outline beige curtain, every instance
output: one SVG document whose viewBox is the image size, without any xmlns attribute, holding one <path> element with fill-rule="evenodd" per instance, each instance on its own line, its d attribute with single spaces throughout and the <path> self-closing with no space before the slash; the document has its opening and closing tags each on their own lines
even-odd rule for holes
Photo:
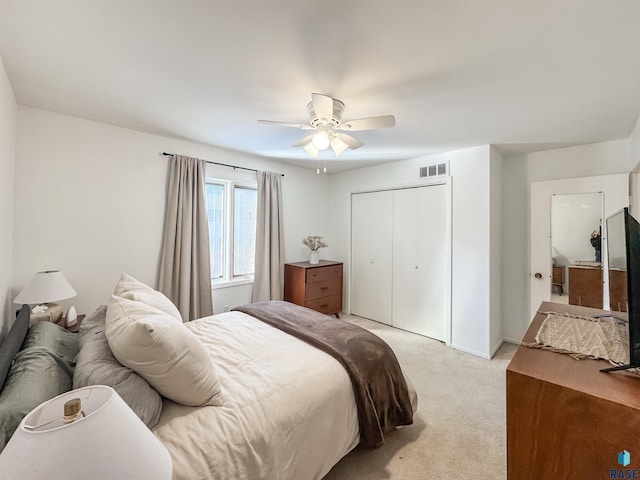
<svg viewBox="0 0 640 480">
<path fill-rule="evenodd" d="M 279 300 L 283 299 L 284 242 L 281 185 L 281 177 L 280 173 L 257 171 L 257 211 L 255 261 L 255 271 L 252 302 L 271 300 Z"/>
<path fill-rule="evenodd" d="M 213 314 L 210 271 L 209 235 L 205 195 L 206 161 L 179 155 L 174 155 L 170 160 L 170 168 L 167 195 L 164 232 L 159 271 L 159 290 L 175 303 L 185 321 Z"/>
</svg>

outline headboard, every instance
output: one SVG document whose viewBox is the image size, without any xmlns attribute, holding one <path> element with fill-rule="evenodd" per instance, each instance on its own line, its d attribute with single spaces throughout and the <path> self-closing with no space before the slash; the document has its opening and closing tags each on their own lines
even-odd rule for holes
<svg viewBox="0 0 640 480">
<path fill-rule="evenodd" d="M 30 310 L 28 305 L 23 305 L 17 314 L 17 318 L 0 345 L 0 392 L 4 384 L 13 359 L 21 348 L 29 328 L 30 314 Z"/>
</svg>

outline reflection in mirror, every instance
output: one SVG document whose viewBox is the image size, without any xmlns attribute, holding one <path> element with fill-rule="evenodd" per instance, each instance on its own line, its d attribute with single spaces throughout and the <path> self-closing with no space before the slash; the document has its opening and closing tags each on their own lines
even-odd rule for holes
<svg viewBox="0 0 640 480">
<path fill-rule="evenodd" d="M 627 283 L 627 267 L 624 212 L 620 212 L 612 216 L 607 219 L 607 233 L 608 255 L 609 277 L 610 309 L 613 312 L 628 312 Z"/>
<path fill-rule="evenodd" d="M 551 301 L 558 303 L 566 303 L 597 308 L 603 308 L 602 259 L 602 247 L 601 243 L 602 229 L 603 195 L 600 191 L 595 193 L 567 194 L 553 195 L 551 203 L 551 250 L 552 272 Z"/>
</svg>

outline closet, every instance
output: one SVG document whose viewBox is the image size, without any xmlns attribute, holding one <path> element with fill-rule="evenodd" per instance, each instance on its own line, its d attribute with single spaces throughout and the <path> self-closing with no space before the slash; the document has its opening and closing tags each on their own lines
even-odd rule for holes
<svg viewBox="0 0 640 480">
<path fill-rule="evenodd" d="M 450 296 L 449 203 L 448 184 L 434 185 L 352 194 L 351 313 L 443 341 L 446 340 L 449 311 L 448 304 Z"/>
<path fill-rule="evenodd" d="M 392 191 L 380 191 L 370 193 L 356 194 L 352 195 L 352 215 L 351 296 L 351 313 L 357 315 L 391 325 L 392 319 L 392 249 Z"/>
</svg>

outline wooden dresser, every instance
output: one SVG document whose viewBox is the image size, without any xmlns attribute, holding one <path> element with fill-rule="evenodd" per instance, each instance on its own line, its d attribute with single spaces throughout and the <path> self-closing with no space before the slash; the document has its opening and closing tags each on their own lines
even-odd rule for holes
<svg viewBox="0 0 640 480">
<path fill-rule="evenodd" d="M 628 312 L 627 274 L 626 270 L 615 268 L 609 268 L 609 281 L 610 303 L 610 310 L 621 312 Z"/>
<path fill-rule="evenodd" d="M 284 277 L 284 300 L 328 314 L 335 314 L 337 318 L 342 308 L 343 274 L 343 263 L 326 260 L 320 260 L 319 264 L 311 264 L 307 262 L 289 263 L 285 264 Z"/>
<path fill-rule="evenodd" d="M 623 372 L 603 373 L 599 370 L 611 365 L 603 360 L 576 360 L 569 355 L 520 346 L 513 357 L 506 371 L 507 445 L 507 479 L 512 480 L 570 479 L 582 480 L 610 478 L 610 470 L 640 469 L 640 375 Z M 538 310 L 587 316 L 602 313 L 602 310 L 544 302 Z M 532 342 L 546 316 L 538 312 L 523 339 L 524 342 Z M 631 463 L 624 467 L 617 463 L 617 454 L 624 450 L 630 452 Z"/>
<path fill-rule="evenodd" d="M 569 304 L 574 305 L 596 308 L 603 308 L 603 271 L 601 266 L 593 266 L 571 265 L 568 270 L 569 270 L 568 284 Z"/>
<path fill-rule="evenodd" d="M 564 293 L 564 289 L 565 275 L 564 276 L 565 266 L 563 265 L 553 265 L 552 270 L 552 289 L 555 285 L 558 291 L 558 294 L 561 295 Z"/>
</svg>

